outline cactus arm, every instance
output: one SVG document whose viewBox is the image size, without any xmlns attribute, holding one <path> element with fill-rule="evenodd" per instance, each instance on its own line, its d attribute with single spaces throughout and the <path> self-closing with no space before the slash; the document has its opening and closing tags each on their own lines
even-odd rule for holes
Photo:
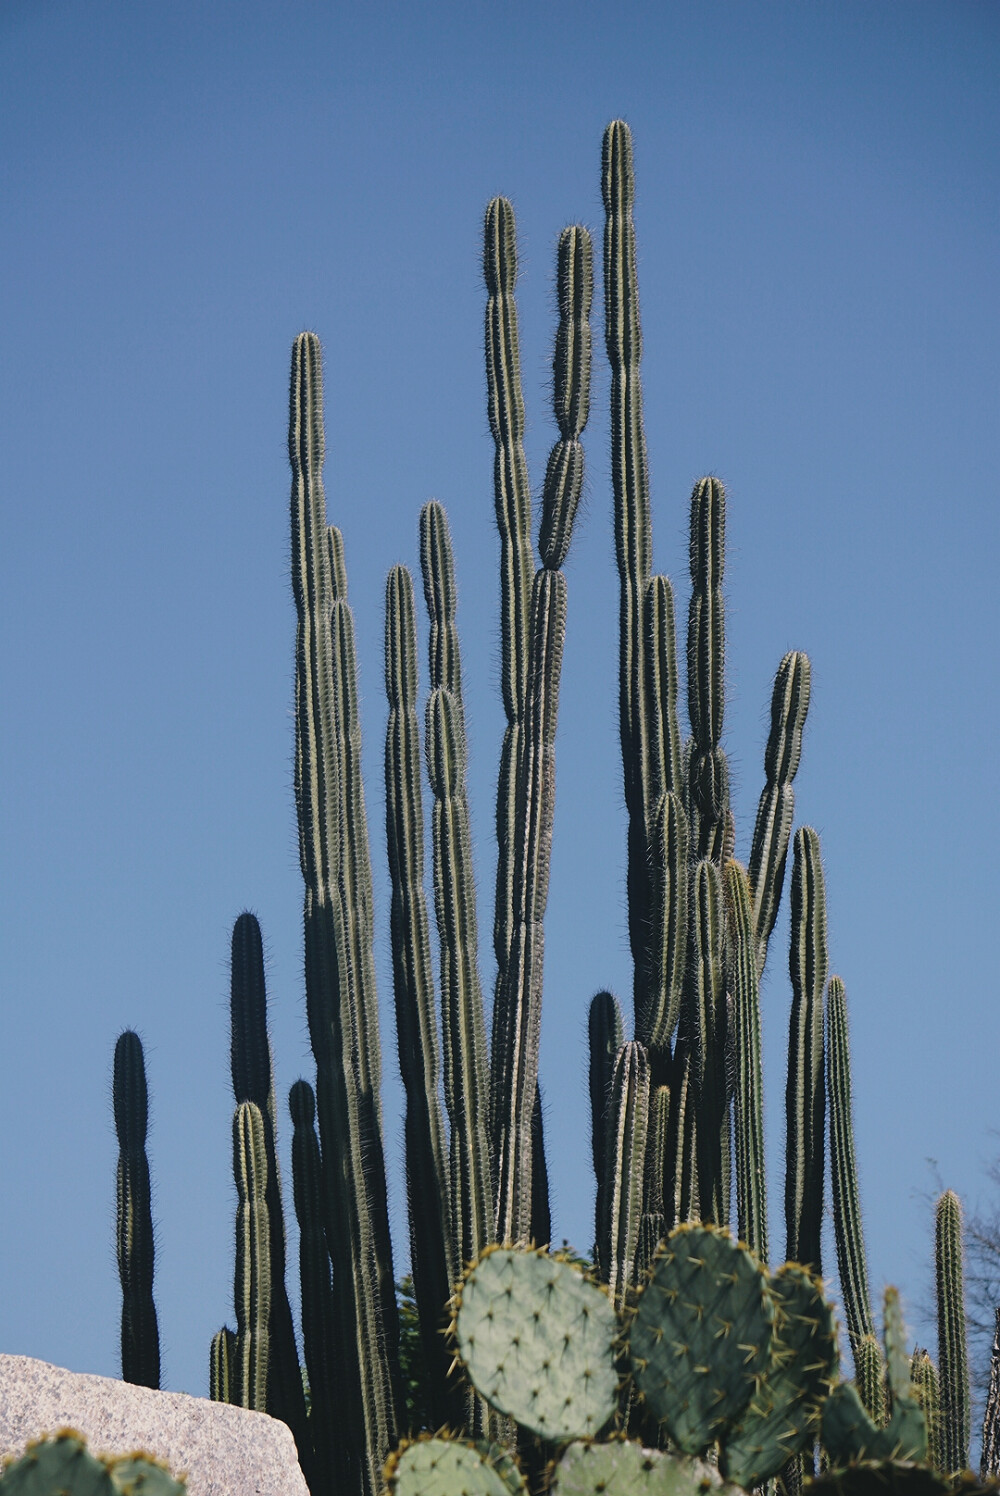
<svg viewBox="0 0 1000 1496">
<path fill-rule="evenodd" d="M 936 1471 L 941 1469 L 939 1441 L 940 1419 L 940 1399 L 937 1372 L 927 1350 L 916 1349 L 911 1359 L 910 1376 L 914 1395 L 923 1415 L 927 1433 L 927 1461 Z"/>
<path fill-rule="evenodd" d="M 969 1460 L 970 1402 L 963 1273 L 962 1211 L 958 1196 L 951 1190 L 943 1192 L 937 1203 L 935 1230 L 935 1270 L 938 1334 L 938 1363 L 940 1374 L 942 1468 L 950 1476 L 967 1469 Z"/>
<path fill-rule="evenodd" d="M 581 437 L 589 416 L 592 337 L 589 319 L 593 290 L 593 254 L 590 233 L 581 226 L 569 226 L 561 232 L 557 252 L 557 297 L 560 315 L 553 360 L 553 407 L 560 435 L 550 452 L 543 489 L 539 549 L 543 568 L 559 571 L 565 563 L 583 483 L 584 457 Z"/>
<path fill-rule="evenodd" d="M 687 954 L 689 874 L 688 862 L 689 838 L 687 818 L 679 795 L 669 791 L 662 796 L 655 811 L 650 842 L 652 870 L 651 937 L 645 1002 L 637 1024 L 637 1037 L 659 1057 L 667 1058 L 680 1012 Z"/>
<path fill-rule="evenodd" d="M 113 1106 L 119 1149 L 117 1176 L 117 1256 L 122 1295 L 121 1338 L 122 1380 L 154 1389 L 159 1389 L 160 1368 L 158 1325 L 153 1294 L 154 1258 L 154 1236 L 151 1212 L 150 1178 L 146 1149 L 148 1098 L 142 1046 L 138 1035 L 128 1030 L 120 1035 L 115 1048 L 113 1072 Z"/>
<path fill-rule="evenodd" d="M 383 1463 L 396 1439 L 397 1384 L 391 1356 L 399 1337 L 390 1260 L 386 1262 L 387 1212 L 377 1187 L 384 1177 L 377 1104 L 363 1081 L 372 1068 L 358 1056 L 356 1035 L 364 1029 L 357 986 L 360 976 L 351 963 L 352 944 L 340 865 L 342 796 L 337 732 L 331 726 L 335 705 L 331 619 L 337 546 L 328 539 L 322 481 L 324 451 L 320 346 L 313 334 L 301 334 L 293 348 L 289 445 L 292 474 L 292 575 L 297 614 L 295 783 L 301 866 L 306 887 L 304 920 L 307 1011 L 311 1042 L 317 1065 L 317 1104 L 325 1174 L 328 1241 L 337 1254 L 334 1279 L 346 1390 L 339 1409 L 341 1432 L 357 1470 L 357 1487 L 366 1496 L 381 1490 Z"/>
<path fill-rule="evenodd" d="M 721 874 L 715 864 L 707 859 L 697 862 L 692 874 L 691 909 L 691 947 L 688 959 L 688 977 L 695 1093 L 698 1119 L 697 1134 L 698 1194 L 701 1218 L 720 1226 L 728 1224 L 728 1202 L 724 1191 L 723 1141 L 728 1148 L 725 1058 L 728 1025 L 724 966 L 724 906 Z"/>
<path fill-rule="evenodd" d="M 595 994 L 588 1008 L 588 1051 L 589 1055 L 588 1076 L 591 1111 L 592 1150 L 595 1176 L 599 1186 L 604 1174 L 604 1149 L 606 1130 L 606 1113 L 615 1058 L 623 1042 L 623 1024 L 619 1003 L 610 991 L 603 990 Z"/>
<path fill-rule="evenodd" d="M 711 477 L 700 480 L 691 492 L 690 569 L 692 584 L 688 625 L 688 707 L 694 746 L 690 763 L 691 798 L 697 855 L 721 862 L 729 803 L 728 770 L 725 756 L 720 746 L 724 709 L 724 607 L 721 583 L 724 569 L 725 491 L 720 481 Z"/>
<path fill-rule="evenodd" d="M 820 1233 L 822 1220 L 825 1100 L 823 1000 L 827 973 L 827 937 L 825 892 L 818 835 L 805 826 L 795 833 L 791 900 L 791 934 L 790 967 L 793 995 L 790 1019 L 786 1105 L 786 1168 L 785 1201 L 787 1257 L 821 1273 Z"/>
<path fill-rule="evenodd" d="M 737 1209 L 739 1234 L 765 1263 L 769 1256 L 767 1222 L 762 1088 L 761 1029 L 756 951 L 748 875 L 734 859 L 726 863 L 725 877 L 730 927 L 730 989 L 733 993 L 736 1052 L 736 1082 L 734 1094 Z"/>
<path fill-rule="evenodd" d="M 236 1338 L 233 1331 L 224 1326 L 213 1336 L 210 1347 L 209 1374 L 209 1394 L 210 1400 L 233 1404 L 235 1394 L 234 1375 L 236 1348 Z"/>
<path fill-rule="evenodd" d="M 876 1334 L 871 1304 L 855 1154 L 848 1021 L 845 987 L 839 976 L 831 976 L 827 989 L 827 1085 L 829 1100 L 830 1164 L 833 1202 L 833 1217 L 838 1269 L 850 1343 L 855 1355 L 862 1338 Z"/>
<path fill-rule="evenodd" d="M 235 1400 L 243 1407 L 263 1412 L 267 1410 L 271 1281 L 270 1236 L 267 1197 L 268 1168 L 263 1121 L 259 1108 L 252 1101 L 238 1104 L 233 1118 L 233 1165 L 238 1197 L 236 1225 L 236 1262 L 234 1295 L 237 1326 L 236 1335 Z"/>
<path fill-rule="evenodd" d="M 392 892 L 390 921 L 399 1066 L 406 1094 L 405 1142 L 412 1270 L 425 1360 L 430 1373 L 434 1423 L 441 1426 L 454 1416 L 446 1390 L 448 1357 L 441 1333 L 446 1322 L 445 1309 L 459 1273 L 453 1242 L 445 1128 L 439 1099 L 440 1061 L 430 949 L 429 920 L 424 888 L 423 814 L 420 775 L 420 732 L 417 714 L 417 647 L 412 578 L 403 566 L 390 570 L 386 592 L 385 680 L 389 706 L 385 756 L 387 841 Z M 448 633 L 437 624 L 438 650 Z"/>
<path fill-rule="evenodd" d="M 616 1058 L 607 1110 L 605 1153 L 606 1175 L 599 1195 L 598 1252 L 601 1275 L 617 1308 L 622 1309 L 628 1292 L 635 1282 L 637 1249 L 642 1212 L 650 1081 L 648 1060 L 641 1044 L 633 1041 L 622 1045 Z"/>
<path fill-rule="evenodd" d="M 855 1364 L 855 1385 L 863 1407 L 876 1428 L 884 1427 L 888 1414 L 886 1403 L 885 1365 L 877 1338 L 874 1334 L 863 1337 L 853 1352 Z"/>
<path fill-rule="evenodd" d="M 765 752 L 765 786 L 759 802 L 748 869 L 753 896 L 756 931 L 758 976 L 763 974 L 768 942 L 776 918 L 782 890 L 788 846 L 794 811 L 794 792 L 792 784 L 800 762 L 802 734 L 809 704 L 811 669 L 808 657 L 801 651 L 786 653 L 779 665 L 772 692 L 770 732 Z"/>
</svg>

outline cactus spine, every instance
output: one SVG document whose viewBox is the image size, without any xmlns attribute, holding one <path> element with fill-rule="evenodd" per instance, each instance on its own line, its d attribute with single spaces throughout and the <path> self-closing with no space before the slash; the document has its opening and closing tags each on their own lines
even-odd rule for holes
<svg viewBox="0 0 1000 1496">
<path fill-rule="evenodd" d="M 958 1196 L 949 1190 L 941 1195 L 936 1206 L 935 1253 L 938 1338 L 938 1359 L 941 1381 L 941 1458 L 943 1471 L 950 1475 L 966 1470 L 969 1460 L 970 1404 L 963 1275 L 962 1212 Z"/>
<path fill-rule="evenodd" d="M 113 1107 L 119 1150 L 117 1177 L 117 1260 L 122 1292 L 121 1355 L 123 1380 L 158 1390 L 160 1370 L 158 1325 L 153 1295 L 154 1237 L 151 1213 L 150 1179 L 146 1148 L 148 1102 L 143 1052 L 140 1038 L 132 1031 L 123 1032 L 116 1043 L 113 1073 Z"/>
</svg>

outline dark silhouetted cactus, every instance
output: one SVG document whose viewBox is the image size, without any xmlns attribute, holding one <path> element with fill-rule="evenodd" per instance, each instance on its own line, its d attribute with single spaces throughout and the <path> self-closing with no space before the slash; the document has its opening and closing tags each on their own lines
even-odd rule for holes
<svg viewBox="0 0 1000 1496">
<path fill-rule="evenodd" d="M 115 1047 L 113 1075 L 113 1106 L 119 1149 L 117 1180 L 117 1260 L 122 1292 L 121 1357 L 123 1380 L 158 1390 L 160 1382 L 160 1360 L 158 1326 L 153 1294 L 154 1260 L 154 1236 L 151 1212 L 150 1176 L 146 1151 L 148 1103 L 143 1051 L 140 1039 L 133 1031 L 122 1032 Z"/>
</svg>

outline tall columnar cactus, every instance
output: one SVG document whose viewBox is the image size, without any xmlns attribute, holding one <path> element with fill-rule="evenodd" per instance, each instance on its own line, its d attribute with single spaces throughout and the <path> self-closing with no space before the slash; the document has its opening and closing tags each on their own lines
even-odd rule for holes
<svg viewBox="0 0 1000 1496">
<path fill-rule="evenodd" d="M 825 891 L 818 836 L 810 827 L 796 831 L 791 896 L 791 938 L 790 967 L 793 995 L 790 1023 L 786 1103 L 787 1123 L 785 1200 L 787 1257 L 820 1271 L 823 1188 L 825 1097 L 823 1004 L 828 962 Z"/>
<path fill-rule="evenodd" d="M 829 1099 L 830 1167 L 832 1187 L 834 1229 L 839 1277 L 852 1352 L 856 1358 L 861 1341 L 875 1334 L 871 1305 L 855 1155 L 846 992 L 841 978 L 832 975 L 827 988 L 827 1091 Z"/>
<path fill-rule="evenodd" d="M 276 1147 L 276 1117 L 271 1050 L 267 1026 L 267 1002 L 262 937 L 259 922 L 252 913 L 245 911 L 235 920 L 231 948 L 231 1070 L 235 1104 L 252 1101 L 260 1112 L 267 1166 L 267 1204 L 270 1269 L 269 1365 L 266 1411 L 287 1423 L 293 1433 L 303 1468 L 310 1469 L 312 1457 L 303 1389 L 291 1311 L 285 1285 L 285 1236 L 279 1168 Z"/>
<path fill-rule="evenodd" d="M 1000 1306 L 995 1314 L 995 1329 L 992 1350 L 988 1392 L 984 1414 L 980 1472 L 982 1480 L 995 1479 L 1000 1475 Z"/>
<path fill-rule="evenodd" d="M 738 1060 L 734 1099 L 735 1118 L 737 1209 L 739 1234 L 764 1262 L 769 1258 L 768 1242 L 761 1073 L 761 1028 L 756 947 L 751 896 L 747 873 L 733 858 L 725 868 L 730 924 L 730 988 L 734 1001 L 735 1052 Z"/>
<path fill-rule="evenodd" d="M 530 500 L 522 445 L 523 417 L 514 290 L 516 263 L 513 210 L 504 198 L 490 203 L 485 222 L 484 268 L 489 295 L 486 323 L 486 353 L 490 422 L 496 445 L 495 496 L 502 555 L 502 622 L 504 703 L 508 721 L 501 757 L 497 812 L 499 850 L 494 938 L 498 969 L 493 1015 L 491 1067 L 491 1107 L 497 1239 L 526 1240 L 530 1236 L 533 1198 L 532 1127 L 536 1112 L 544 950 L 544 914 L 547 901 L 555 795 L 554 746 L 567 607 L 564 565 L 583 481 L 582 433 L 588 417 L 591 346 L 589 319 L 593 281 L 591 237 L 581 226 L 564 229 L 558 245 L 557 280 L 560 321 L 553 361 L 554 410 L 560 433 L 547 465 L 540 536 L 541 564 L 535 571 L 530 544 Z"/>
<path fill-rule="evenodd" d="M 328 535 L 322 479 L 324 448 L 320 346 L 308 332 L 297 339 L 293 350 L 289 447 L 292 470 L 292 571 L 297 614 L 295 782 L 301 865 L 306 887 L 304 916 L 307 1017 L 317 1069 L 317 1105 L 324 1172 L 327 1237 L 331 1249 L 344 1395 L 339 1401 L 337 1436 L 344 1444 L 357 1490 L 367 1496 L 382 1489 L 382 1467 L 397 1434 L 398 1376 L 395 1353 L 398 1342 L 377 1087 L 377 1035 L 368 954 L 363 948 L 370 907 L 364 867 L 344 868 L 358 853 L 362 827 L 352 822 L 360 794 L 354 722 L 343 719 L 344 702 L 357 696 L 342 676 L 355 673 L 341 576 L 342 552 L 338 534 Z"/>
<path fill-rule="evenodd" d="M 965 1470 L 969 1464 L 970 1402 L 963 1273 L 962 1209 L 955 1192 L 945 1191 L 938 1200 L 936 1210 L 935 1252 L 938 1340 L 938 1360 L 941 1382 L 941 1461 L 945 1473 L 952 1474 Z"/>
<path fill-rule="evenodd" d="M 117 1177 L 117 1259 L 122 1292 L 121 1342 L 122 1377 L 126 1381 L 158 1390 L 160 1369 L 158 1324 L 153 1296 L 154 1256 L 154 1237 L 151 1213 L 150 1181 L 146 1147 L 148 1116 L 147 1088 L 142 1045 L 137 1033 L 124 1031 L 116 1043 L 113 1073 L 113 1107 L 119 1150 Z"/>
<path fill-rule="evenodd" d="M 253 1101 L 238 1104 L 233 1118 L 233 1167 L 238 1199 L 236 1222 L 236 1259 L 234 1293 L 236 1320 L 234 1401 L 244 1407 L 264 1412 L 267 1408 L 270 1349 L 270 1324 L 272 1289 L 270 1222 L 267 1204 L 268 1182 L 268 1161 L 262 1113 Z"/>
</svg>

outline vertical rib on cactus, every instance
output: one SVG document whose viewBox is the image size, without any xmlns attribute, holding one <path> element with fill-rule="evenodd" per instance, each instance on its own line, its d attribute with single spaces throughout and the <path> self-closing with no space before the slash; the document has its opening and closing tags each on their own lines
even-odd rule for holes
<svg viewBox="0 0 1000 1496">
<path fill-rule="evenodd" d="M 359 986 L 362 976 L 352 962 L 351 916 L 344 906 L 344 877 L 340 866 L 346 789 L 341 785 L 340 742 L 334 720 L 338 690 L 333 671 L 331 550 L 336 565 L 336 546 L 328 540 L 321 472 L 324 452 L 320 347 L 316 337 L 300 334 L 293 349 L 289 449 L 292 472 L 292 578 L 297 612 L 295 781 L 301 864 L 306 887 L 304 925 L 307 1008 L 311 1041 L 317 1064 L 317 1101 L 325 1178 L 328 1240 L 336 1255 L 334 1278 L 345 1392 L 338 1408 L 338 1436 L 349 1446 L 362 1496 L 381 1491 L 383 1465 L 396 1439 L 397 1390 L 391 1364 L 398 1337 L 385 1199 L 377 1190 L 384 1177 L 377 1101 L 364 1082 L 372 1073 L 371 1059 L 361 1060 L 356 1037 L 368 1031 Z"/>
<path fill-rule="evenodd" d="M 591 356 L 591 332 L 589 320 L 593 289 L 592 243 L 589 232 L 579 225 L 562 230 L 557 251 L 557 295 L 560 317 L 553 360 L 554 410 L 561 437 L 550 451 L 543 490 L 539 550 L 543 567 L 558 570 L 565 564 L 582 487 L 585 456 L 580 438 L 589 416 Z"/>
<path fill-rule="evenodd" d="M 699 480 L 691 494 L 690 569 L 692 584 L 688 623 L 687 672 L 689 714 L 694 746 L 690 766 L 691 800 L 697 855 L 721 862 L 729 803 L 728 770 L 724 753 L 720 747 L 724 710 L 724 606 L 721 585 L 724 567 L 725 493 L 722 483 L 711 477 Z"/>
<path fill-rule="evenodd" d="M 968 1467 L 970 1428 L 970 1403 L 963 1270 L 962 1209 L 957 1195 L 951 1190 L 944 1192 L 937 1201 L 935 1228 L 935 1266 L 941 1406 L 941 1449 L 942 1469 L 949 1475 L 957 1474 Z"/>
<path fill-rule="evenodd" d="M 290 1305 L 285 1286 L 285 1233 L 276 1145 L 276 1123 L 271 1051 L 266 1018 L 266 991 L 262 939 L 259 923 L 253 914 L 244 911 L 234 923 L 231 948 L 231 1069 L 235 1102 L 253 1101 L 261 1112 L 267 1157 L 267 1197 L 271 1261 L 270 1348 L 267 1412 L 287 1423 L 293 1433 L 303 1468 L 311 1472 L 312 1458 L 303 1389 Z"/>
<path fill-rule="evenodd" d="M 392 891 L 390 922 L 397 1035 L 400 1071 L 406 1094 L 405 1146 L 412 1271 L 425 1362 L 430 1375 L 431 1418 L 436 1427 L 455 1420 L 445 1387 L 450 1356 L 443 1338 L 447 1305 L 460 1272 L 453 1244 L 446 1138 L 440 1102 L 440 1059 L 430 947 L 429 920 L 425 894 L 420 732 L 416 708 L 418 671 L 413 582 L 407 569 L 397 565 L 389 573 L 386 591 L 385 678 L 389 707 L 385 753 L 387 842 Z M 437 622 L 435 644 L 447 652 L 448 629 Z"/>
<path fill-rule="evenodd" d="M 343 1391 L 344 1369 L 340 1364 L 329 1253 L 324 1226 L 323 1178 L 319 1142 L 315 1130 L 315 1100 L 313 1090 L 304 1079 L 294 1082 L 289 1094 L 289 1109 L 293 1125 L 292 1152 L 293 1197 L 298 1225 L 303 1343 L 311 1400 L 310 1427 L 315 1453 L 315 1464 L 310 1491 L 315 1496 L 314 1483 L 324 1493 L 351 1489 L 349 1448 L 336 1437 L 338 1403 Z"/>
<path fill-rule="evenodd" d="M 270 1237 L 267 1204 L 268 1165 L 262 1114 L 253 1101 L 238 1104 L 233 1118 L 233 1168 L 238 1197 L 236 1224 L 236 1261 L 234 1291 L 236 1321 L 235 1401 L 241 1406 L 265 1413 L 267 1401 L 271 1291 Z"/>
<path fill-rule="evenodd" d="M 884 1361 L 877 1338 L 874 1334 L 862 1338 L 853 1354 L 855 1366 L 855 1382 L 861 1402 L 874 1425 L 880 1429 L 887 1422 L 887 1414 Z"/>
<path fill-rule="evenodd" d="M 113 1071 L 113 1108 L 119 1148 L 117 1175 L 117 1260 L 122 1293 L 121 1338 L 122 1379 L 128 1382 L 158 1390 L 160 1371 L 158 1326 L 153 1295 L 154 1257 L 154 1237 L 151 1213 L 150 1181 L 146 1147 L 148 1100 L 142 1045 L 137 1033 L 125 1030 L 116 1041 Z"/>
<path fill-rule="evenodd" d="M 637 1017 L 636 1035 L 656 1055 L 669 1055 L 671 1042 L 680 1012 L 688 944 L 689 842 L 688 821 L 679 795 L 667 791 L 657 805 L 650 836 L 652 899 L 648 979 L 642 1011 Z"/>
<path fill-rule="evenodd" d="M 605 1150 L 606 1168 L 603 1189 L 599 1191 L 599 1219 L 598 1251 L 601 1276 L 608 1285 L 617 1308 L 622 1309 L 628 1291 L 635 1281 L 636 1258 L 643 1201 L 644 1170 L 649 1102 L 649 1065 L 643 1045 L 632 1041 L 622 1046 L 616 1058 L 608 1106 Z"/>
<path fill-rule="evenodd" d="M 790 1020 L 786 1104 L 786 1169 L 785 1202 L 787 1258 L 812 1268 L 817 1275 L 821 1275 L 821 1232 L 823 1197 L 825 1100 L 823 1001 L 828 966 L 825 891 L 818 834 L 805 826 L 795 833 L 791 898 L 791 931 L 790 970 L 793 992 Z"/>
<path fill-rule="evenodd" d="M 984 1414 L 982 1441 L 980 1475 L 982 1481 L 996 1479 L 1000 1474 L 1000 1306 L 995 1314 L 995 1330 L 992 1348 L 989 1385 Z"/>
<path fill-rule="evenodd" d="M 927 1438 L 927 1461 L 936 1469 L 941 1470 L 940 1451 L 940 1398 L 938 1378 L 935 1366 L 926 1350 L 918 1348 L 912 1354 L 910 1376 L 914 1394 L 924 1418 Z"/>
<path fill-rule="evenodd" d="M 848 1022 L 845 987 L 840 977 L 832 976 L 827 987 L 827 1065 L 829 1104 L 830 1163 L 833 1203 L 833 1217 L 838 1269 L 848 1333 L 853 1354 L 863 1337 L 876 1335 L 871 1305 L 855 1155 Z"/>
<path fill-rule="evenodd" d="M 730 990 L 734 999 L 736 1082 L 734 1094 L 738 1233 L 764 1263 L 769 1259 L 766 1200 L 762 1091 L 761 1028 L 755 934 L 748 877 L 744 869 L 733 859 L 724 867 L 729 919 Z"/>
<path fill-rule="evenodd" d="M 749 865 L 756 928 L 758 976 L 763 973 L 768 943 L 780 902 L 795 801 L 792 783 L 800 762 L 802 735 L 810 698 L 811 667 L 807 656 L 798 650 L 785 654 L 779 665 L 772 692 L 770 730 L 765 753 L 765 784 L 758 806 Z"/>
<path fill-rule="evenodd" d="M 454 571 L 446 517 L 440 505 L 428 504 L 421 515 L 421 556 L 425 597 L 431 621 L 431 691 L 426 710 L 426 759 L 434 802 L 432 817 L 435 906 L 439 937 L 444 1091 L 450 1126 L 451 1257 L 455 1271 L 474 1258 L 494 1239 L 493 1191 L 490 1164 L 488 1121 L 489 1082 L 482 995 L 478 969 L 478 934 L 466 778 L 466 753 L 459 645 L 454 623 L 455 598 Z"/>
<path fill-rule="evenodd" d="M 646 591 L 651 577 L 651 522 L 640 369 L 642 346 L 639 316 L 635 237 L 632 216 L 634 185 L 631 134 L 623 121 L 614 121 L 605 130 L 602 155 L 602 188 L 605 211 L 604 259 L 606 348 L 611 368 L 611 435 L 616 555 L 620 578 L 619 709 L 625 798 L 628 815 L 628 890 L 629 934 L 635 972 L 634 999 L 636 1018 L 640 1021 L 645 1007 L 651 894 L 647 837 L 656 789 L 650 782 L 648 740 L 649 730 Z"/>
</svg>

